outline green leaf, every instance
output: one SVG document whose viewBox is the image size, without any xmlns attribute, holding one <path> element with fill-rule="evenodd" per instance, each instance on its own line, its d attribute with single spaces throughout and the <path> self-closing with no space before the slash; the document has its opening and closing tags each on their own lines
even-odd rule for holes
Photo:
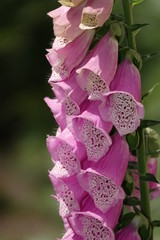
<svg viewBox="0 0 160 240">
<path fill-rule="evenodd" d="M 139 31 L 145 27 L 151 25 L 147 23 L 141 24 L 135 24 L 129 25 L 123 22 L 121 23 L 123 24 L 125 28 L 130 29 L 128 30 L 133 31 L 135 36 L 136 36 Z"/>
<path fill-rule="evenodd" d="M 139 140 L 140 140 L 139 136 L 139 132 L 137 131 L 133 132 L 135 133 L 129 134 L 126 136 L 126 139 L 129 145 L 130 151 L 136 150 L 139 144 Z"/>
<path fill-rule="evenodd" d="M 135 206 L 140 204 L 140 200 L 138 198 L 134 197 L 126 197 L 124 200 L 124 204 L 128 206 Z"/>
<path fill-rule="evenodd" d="M 143 95 L 141 101 L 142 99 L 142 101 L 152 93 L 156 88 L 160 86 L 160 83 L 155 84 L 148 92 L 147 92 Z"/>
<path fill-rule="evenodd" d="M 159 182 L 153 174 L 148 173 L 147 172 L 145 176 L 140 175 L 140 179 L 144 181 L 149 181 L 157 183 L 159 183 Z"/>
<path fill-rule="evenodd" d="M 134 6 L 143 2 L 145 0 L 132 0 L 132 6 Z"/>
<path fill-rule="evenodd" d="M 155 227 L 160 227 L 160 220 L 154 220 L 153 222 L 152 220 L 152 225 Z"/>
<path fill-rule="evenodd" d="M 159 56 L 160 55 L 160 51 L 156 52 L 155 52 L 148 54 L 146 54 L 141 56 L 142 58 L 143 63 L 147 62 L 153 58 Z"/>
<path fill-rule="evenodd" d="M 130 26 L 125 24 L 127 28 L 134 32 L 135 31 L 139 30 L 147 26 L 149 26 L 149 24 L 147 23 L 143 23 L 145 24 L 136 24 L 130 25 Z"/>
<path fill-rule="evenodd" d="M 154 120 L 141 120 L 140 128 L 141 126 L 141 128 L 145 128 L 153 126 L 160 124 L 160 121 Z"/>
<path fill-rule="evenodd" d="M 140 177 L 141 180 L 145 181 L 149 181 L 157 183 L 159 183 L 159 182 L 153 174 L 147 173 L 144 175 L 143 175 L 140 173 L 135 171 L 131 171 L 136 174 Z"/>
</svg>

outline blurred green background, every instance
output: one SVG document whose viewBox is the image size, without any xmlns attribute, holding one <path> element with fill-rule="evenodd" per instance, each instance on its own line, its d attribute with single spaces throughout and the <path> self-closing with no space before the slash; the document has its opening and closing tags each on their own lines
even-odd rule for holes
<svg viewBox="0 0 160 240">
<path fill-rule="evenodd" d="M 0 180 L 0 240 L 54 240 L 62 235 L 63 227 L 60 217 L 58 215 L 58 204 L 49 196 L 54 193 L 48 177 L 48 169 L 52 168 L 52 163 L 46 148 L 45 140 L 47 134 L 51 134 L 55 131 L 56 125 L 49 110 L 42 99 L 46 96 L 52 97 L 52 93 L 47 82 L 50 74 L 50 67 L 45 58 L 46 48 L 50 47 L 53 38 L 52 25 L 52 20 L 45 14 L 58 6 L 57 0 L 1 0 L 0 7 L 0 72 L 1 84 L 0 88 L 1 106 L 1 115 L 0 119 L 1 123 Z M 150 25 L 142 30 L 137 37 L 137 43 L 139 52 L 144 54 L 160 50 L 160 0 L 144 0 L 143 4 L 137 5 L 134 10 L 134 15 L 135 23 L 150 23 Z M 142 71 L 142 91 L 143 93 L 152 87 L 154 83 L 160 82 L 160 57 L 157 57 L 152 60 L 144 64 Z M 160 119 L 160 88 L 157 88 L 146 103 L 147 108 L 146 113 L 146 118 Z M 152 202 L 153 219 L 160 218 L 160 199 Z M 115 11 L 121 13 L 120 0 L 116 0 Z M 154 240 L 160 239 L 160 231 L 156 230 Z M 160 133 L 158 126 L 157 129 Z"/>
</svg>

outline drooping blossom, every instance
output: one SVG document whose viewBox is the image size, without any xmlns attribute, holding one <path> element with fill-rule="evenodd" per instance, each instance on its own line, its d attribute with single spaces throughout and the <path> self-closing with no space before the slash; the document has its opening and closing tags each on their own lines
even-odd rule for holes
<svg viewBox="0 0 160 240">
<path fill-rule="evenodd" d="M 72 118 L 72 120 L 68 126 L 75 137 L 76 138 L 85 146 L 87 152 L 88 160 L 91 161 L 97 162 L 98 161 L 108 152 L 109 148 L 109 147 L 112 143 L 111 139 L 108 133 L 109 133 L 112 128 L 112 124 L 107 124 L 100 118 L 98 110 L 99 103 L 97 100 L 96 102 L 92 102 L 88 104 L 88 105 L 83 113 L 79 115 Z"/>
<path fill-rule="evenodd" d="M 68 129 L 66 129 L 56 137 L 52 136 L 48 136 L 47 141 L 47 147 L 53 161 L 55 165 L 53 169 L 52 170 L 52 175 L 54 172 L 54 176 L 60 178 L 64 177 L 68 177 L 80 172 L 80 161 L 84 160 L 86 157 L 86 152 L 84 146 L 79 142 L 75 140 L 75 139 Z"/>
<path fill-rule="evenodd" d="M 59 211 L 60 215 L 65 223 L 65 228 L 69 227 L 68 226 L 68 217 L 72 215 L 74 211 L 75 212 L 79 212 L 81 209 L 81 208 L 80 204 L 82 199 L 86 194 L 82 188 L 80 186 L 75 176 L 70 177 L 61 179 L 54 176 L 53 172 L 50 172 L 49 175 L 51 181 L 53 185 L 56 192 L 56 196 L 55 197 L 59 203 Z"/>
<path fill-rule="evenodd" d="M 79 36 L 85 31 L 81 29 L 80 30 L 79 26 L 81 19 L 82 12 L 84 5 L 85 4 L 81 4 L 81 5 L 75 8 L 71 8 L 64 6 L 62 6 L 48 13 L 48 14 L 52 19 L 53 17 L 53 26 L 54 34 L 56 37 L 60 37 L 62 42 L 65 41 L 65 42 L 72 41 Z"/>
<path fill-rule="evenodd" d="M 115 206 L 119 201 L 119 200 L 123 200 L 125 196 L 125 194 L 122 188 L 116 184 L 113 180 L 107 177 L 102 175 L 91 169 L 87 169 L 86 171 L 83 171 L 77 175 L 79 183 L 85 191 L 89 193 L 89 194 L 93 199 L 95 205 L 98 209 L 104 213 L 105 213 L 111 208 Z"/>
<path fill-rule="evenodd" d="M 94 36 L 94 30 L 89 30 L 91 31 L 86 31 L 73 41 L 68 44 L 63 48 L 55 49 L 53 48 L 48 50 L 48 54 L 46 56 L 48 60 L 52 67 L 52 72 L 51 76 L 49 80 L 50 83 L 60 81 L 65 79 L 68 78 L 72 70 L 83 60 L 87 53 L 89 49 L 91 43 Z"/>
<path fill-rule="evenodd" d="M 67 96 L 68 96 L 72 99 L 80 106 L 87 98 L 87 93 L 81 89 L 79 85 L 76 80 L 77 79 L 77 75 L 75 71 L 73 71 L 70 75 L 70 77 L 64 81 L 56 82 L 57 83 L 52 83 L 52 89 L 58 101 L 63 102 L 66 100 Z"/>
<path fill-rule="evenodd" d="M 81 66 L 77 69 L 78 77 L 77 75 L 77 80 L 80 86 L 83 90 L 87 91 L 90 100 L 96 100 L 102 98 L 104 93 L 105 93 L 109 92 L 109 88 L 111 81 L 112 81 L 115 74 L 117 68 L 118 54 L 118 43 L 116 39 L 114 37 L 111 32 L 108 32 L 98 43 L 85 59 Z"/>
<path fill-rule="evenodd" d="M 102 212 L 95 204 L 94 201 L 94 199 L 88 194 L 83 200 L 81 203 L 81 212 L 90 212 L 95 214 L 101 217 L 106 224 L 109 228 L 114 229 L 116 226 L 122 210 L 123 204 L 123 199 L 119 199 L 114 207 L 110 206 L 107 212 L 107 213 Z"/>
<path fill-rule="evenodd" d="M 52 89 L 56 97 L 56 99 L 51 99 L 47 97 L 44 99 L 47 104 L 50 108 L 53 114 L 55 119 L 62 130 L 66 129 L 67 124 L 69 124 L 71 117 L 77 115 L 81 113 L 81 109 L 83 109 L 83 105 L 87 104 L 87 93 L 80 88 L 76 80 L 76 72 L 72 72 L 70 78 L 65 81 L 58 82 L 56 83 L 52 83 Z"/>
<path fill-rule="evenodd" d="M 83 2 L 85 1 L 83 0 L 59 0 L 58 2 L 65 6 L 72 7 L 76 7 Z"/>
<path fill-rule="evenodd" d="M 129 59 L 125 59 L 118 67 L 118 69 L 114 79 L 111 84 L 110 91 L 109 93 L 104 94 L 106 98 L 102 103 L 99 108 L 101 117 L 107 122 L 112 122 L 115 127 L 121 136 L 133 132 L 137 129 L 140 124 L 140 119 L 144 118 L 144 106 L 140 103 L 141 89 L 141 84 L 140 75 L 138 70 L 135 66 Z"/>
<path fill-rule="evenodd" d="M 83 10 L 82 15 L 82 17 L 80 27 L 82 29 L 89 29 L 96 28 L 102 26 L 105 22 L 110 16 L 112 9 L 114 1 L 112 0 L 88 0 L 86 5 Z"/>
<path fill-rule="evenodd" d="M 69 218 L 69 222 L 71 227 L 77 235 L 81 236 L 83 240 L 91 239 L 100 240 L 98 239 L 105 240 L 113 240 L 115 239 L 113 231 L 108 227 L 101 217 L 97 215 L 90 212 L 81 212 L 73 214 L 73 216 Z"/>
<path fill-rule="evenodd" d="M 62 131 L 66 128 L 67 122 L 66 123 L 66 118 L 65 116 L 61 114 L 63 107 L 61 103 L 62 102 L 60 102 L 56 99 L 51 99 L 48 97 L 47 97 L 44 99 L 46 103 L 51 110 L 53 114 L 55 119 L 59 126 L 61 131 Z M 53 107 L 54 105 L 54 109 Z"/>
<path fill-rule="evenodd" d="M 127 169 L 129 157 L 129 148 L 127 143 L 125 139 L 121 137 L 120 137 L 118 133 L 117 133 L 112 136 L 112 144 L 107 154 L 101 159 L 97 162 L 89 161 L 86 158 L 85 160 L 81 162 L 82 169 L 86 170 L 90 168 L 94 170 L 98 173 L 112 180 L 116 185 L 121 186 L 125 176 Z"/>
</svg>

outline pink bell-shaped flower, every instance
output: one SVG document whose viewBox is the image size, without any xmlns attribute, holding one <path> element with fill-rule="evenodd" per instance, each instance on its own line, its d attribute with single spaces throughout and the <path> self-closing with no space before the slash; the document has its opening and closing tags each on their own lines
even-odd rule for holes
<svg viewBox="0 0 160 240">
<path fill-rule="evenodd" d="M 118 222 L 118 220 L 120 216 L 122 210 L 123 204 L 123 199 L 119 199 L 115 205 L 116 206 L 111 207 L 107 210 L 107 214 L 106 212 L 102 212 L 95 204 L 93 198 L 89 195 L 87 195 L 81 202 L 81 212 L 90 212 L 97 215 L 98 216 L 100 216 L 109 228 L 114 229 Z"/>
<path fill-rule="evenodd" d="M 88 0 L 86 5 L 83 10 L 82 15 L 82 17 L 80 27 L 82 29 L 87 29 L 96 28 L 102 26 L 105 22 L 110 16 L 112 9 L 114 1 L 112 0 Z"/>
<path fill-rule="evenodd" d="M 47 97 L 46 96 L 45 101 L 51 110 L 53 114 L 55 119 L 59 126 L 60 126 L 61 130 L 63 130 L 68 126 L 66 125 L 70 122 L 71 116 L 72 116 L 80 114 L 80 108 L 76 102 L 69 96 L 67 96 L 65 100 L 62 102 L 61 102 L 56 99 L 51 99 Z"/>
<path fill-rule="evenodd" d="M 58 137 L 48 136 L 47 141 L 47 147 L 52 159 L 55 164 L 55 165 L 51 172 L 55 177 L 64 178 L 64 177 L 68 177 L 80 172 L 80 161 L 84 160 L 85 157 L 86 159 L 86 152 L 84 146 L 79 142 L 77 142 L 69 131 L 70 130 L 65 129 Z"/>
<path fill-rule="evenodd" d="M 122 188 L 116 184 L 109 178 L 99 174 L 95 171 L 91 169 L 87 169 L 86 171 L 83 171 L 77 175 L 79 183 L 84 190 L 89 193 L 89 194 L 93 199 L 95 205 L 98 209 L 104 213 L 106 213 L 109 209 L 114 207 L 119 201 L 119 200 L 123 200 L 125 198 L 125 194 Z"/>
<path fill-rule="evenodd" d="M 86 158 L 85 160 L 81 162 L 81 168 L 85 170 L 89 168 L 93 169 L 94 170 L 98 173 L 113 181 L 116 185 L 121 186 L 121 185 L 123 181 L 127 170 L 129 155 L 129 148 L 127 143 L 125 139 L 121 137 L 120 137 L 118 133 L 117 133 L 112 136 L 112 144 L 107 154 L 101 159 L 97 162 L 89 161 Z"/>
<path fill-rule="evenodd" d="M 118 67 L 118 69 L 114 79 L 111 84 L 111 92 L 105 94 L 105 99 L 102 103 L 99 108 L 101 117 L 107 122 L 111 122 L 115 127 L 121 136 L 134 132 L 140 124 L 140 119 L 144 118 L 144 109 L 143 105 L 139 102 L 141 93 L 140 80 L 140 75 L 138 70 L 130 60 L 126 58 Z"/>
<path fill-rule="evenodd" d="M 82 196 L 84 192 L 83 189 L 81 192 L 81 188 L 78 188 L 78 183 L 76 183 L 77 189 L 75 189 L 79 191 L 77 193 L 78 197 L 76 199 L 75 195 L 75 191 L 74 191 L 68 187 L 68 186 L 64 181 L 64 180 L 57 178 L 53 175 L 50 172 L 49 176 L 55 190 L 57 195 L 53 198 L 56 198 L 59 203 L 59 211 L 60 215 L 65 221 L 67 224 L 66 218 L 72 214 L 72 212 L 80 211 L 80 208 L 79 203 L 77 199 L 81 197 Z M 75 176 L 74 179 L 76 180 Z M 73 182 L 73 177 L 72 180 Z"/>
<path fill-rule="evenodd" d="M 97 101 L 95 102 L 91 102 L 84 112 L 83 113 L 77 116 L 72 118 L 72 120 L 68 126 L 68 127 L 76 138 L 85 146 L 87 152 L 88 160 L 91 161 L 97 162 L 98 161 L 108 152 L 109 148 L 109 147 L 112 143 L 111 139 L 108 133 L 109 133 L 112 128 L 112 124 L 107 124 L 100 118 L 98 110 L 99 102 Z"/>
<path fill-rule="evenodd" d="M 61 102 L 60 102 L 56 99 L 51 99 L 47 97 L 44 99 L 48 106 L 51 110 L 51 112 L 52 112 L 55 119 L 59 126 L 61 131 L 63 131 L 66 127 L 67 124 L 65 114 L 62 114 L 60 113 L 65 111 L 65 109 L 63 107 Z"/>
<path fill-rule="evenodd" d="M 47 97 L 44 99 L 47 104 L 51 110 L 57 122 L 61 129 L 62 130 L 64 130 L 69 123 L 72 118 L 71 117 L 77 115 L 81 113 L 81 110 L 86 103 L 90 101 L 87 100 L 87 93 L 81 89 L 76 81 L 76 73 L 74 72 L 73 71 L 70 77 L 67 81 L 63 81 L 51 84 L 53 88 L 52 89 L 56 97 L 56 99 L 51 99 Z"/>
<path fill-rule="evenodd" d="M 89 99 L 94 100 L 101 99 L 103 96 L 103 94 L 109 92 L 109 88 L 110 84 L 114 77 L 117 68 L 118 54 L 118 43 L 116 39 L 114 37 L 111 32 L 108 32 L 98 43 L 92 51 L 88 55 L 77 70 L 78 76 L 77 75 L 77 80 L 81 88 L 87 92 L 89 96 Z"/>
<path fill-rule="evenodd" d="M 70 96 L 78 105 L 82 105 L 80 104 L 87 99 L 87 93 L 81 89 L 81 88 L 77 82 L 76 79 L 77 79 L 77 75 L 75 71 L 73 71 L 70 76 L 69 78 L 64 81 L 57 82 L 55 83 L 51 83 L 52 89 L 57 99 L 61 102 L 65 101 L 67 96 Z"/>
<path fill-rule="evenodd" d="M 94 35 L 94 30 L 89 30 L 91 31 L 86 31 L 73 41 L 68 44 L 63 48 L 55 49 L 53 48 L 48 50 L 48 54 L 46 56 L 48 60 L 52 67 L 52 73 L 49 82 L 55 82 L 63 80 L 69 77 L 69 76 L 72 71 L 78 64 L 82 62 L 88 51 Z"/>
<path fill-rule="evenodd" d="M 54 176 L 52 172 L 49 172 L 49 176 L 52 184 L 55 190 L 56 194 L 56 196 L 52 196 L 59 202 L 59 211 L 60 215 L 64 221 L 65 222 L 65 226 L 67 229 L 68 225 L 68 217 L 72 215 L 74 212 L 78 212 L 81 211 L 81 203 L 83 198 L 86 197 L 87 193 L 82 189 L 77 180 L 76 176 L 73 176 L 61 179 Z"/>
<path fill-rule="evenodd" d="M 97 215 L 90 212 L 80 212 L 74 214 L 69 218 L 69 222 L 71 227 L 76 234 L 82 237 L 83 240 L 93 239 L 98 240 L 113 240 L 115 239 L 114 234 L 111 228 L 108 227 L 101 217 Z"/>
<path fill-rule="evenodd" d="M 83 11 L 84 4 L 81 4 L 81 5 L 75 8 L 71 8 L 64 6 L 58 8 L 48 13 L 48 14 L 52 19 L 53 17 L 53 24 L 54 34 L 56 37 L 60 37 L 64 39 L 68 42 L 68 41 L 72 41 L 83 33 L 84 30 L 80 29 L 79 26 L 79 25 L 81 21 L 82 9 Z"/>
</svg>

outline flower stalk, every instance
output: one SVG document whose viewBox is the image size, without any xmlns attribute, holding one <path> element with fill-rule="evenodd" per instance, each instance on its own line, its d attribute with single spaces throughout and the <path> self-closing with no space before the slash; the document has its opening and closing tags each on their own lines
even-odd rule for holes
<svg viewBox="0 0 160 240">
<path fill-rule="evenodd" d="M 129 28 L 133 23 L 133 19 L 132 8 L 133 8 L 131 0 L 122 0 L 122 4 L 123 8 L 124 18 L 125 22 Z M 127 28 L 127 36 L 128 46 L 132 49 L 136 50 L 136 46 L 135 35 L 133 31 L 131 29 Z"/>
<path fill-rule="evenodd" d="M 145 138 L 144 129 L 140 127 L 139 130 L 140 141 L 139 146 L 137 150 L 138 163 L 138 167 L 139 175 L 142 176 L 142 175 L 145 176 L 147 172 L 147 162 L 146 147 L 146 143 Z M 151 220 L 150 200 L 149 191 L 149 185 L 147 181 L 145 181 L 139 177 L 140 185 L 140 198 L 141 200 L 140 205 L 142 213 L 149 219 L 147 220 Z M 124 19 L 127 26 L 131 26 L 133 23 L 133 11 L 132 13 L 133 8 L 132 1 L 130 0 L 122 0 L 123 11 L 124 15 Z M 128 47 L 135 50 L 136 52 L 136 44 L 135 35 L 133 31 L 131 29 L 127 28 L 127 37 Z M 153 240 L 153 233 L 152 231 L 150 240 Z"/>
<path fill-rule="evenodd" d="M 147 157 L 145 151 L 145 138 L 144 129 L 142 128 L 139 129 L 140 141 L 139 146 L 137 151 L 138 159 L 138 168 L 140 176 L 145 176 L 145 175 L 147 172 Z M 141 200 L 141 204 L 140 202 L 141 209 L 144 215 L 149 219 L 151 219 L 150 207 L 149 192 L 149 185 L 147 181 L 141 180 L 141 177 L 140 180 L 140 188 Z"/>
</svg>

